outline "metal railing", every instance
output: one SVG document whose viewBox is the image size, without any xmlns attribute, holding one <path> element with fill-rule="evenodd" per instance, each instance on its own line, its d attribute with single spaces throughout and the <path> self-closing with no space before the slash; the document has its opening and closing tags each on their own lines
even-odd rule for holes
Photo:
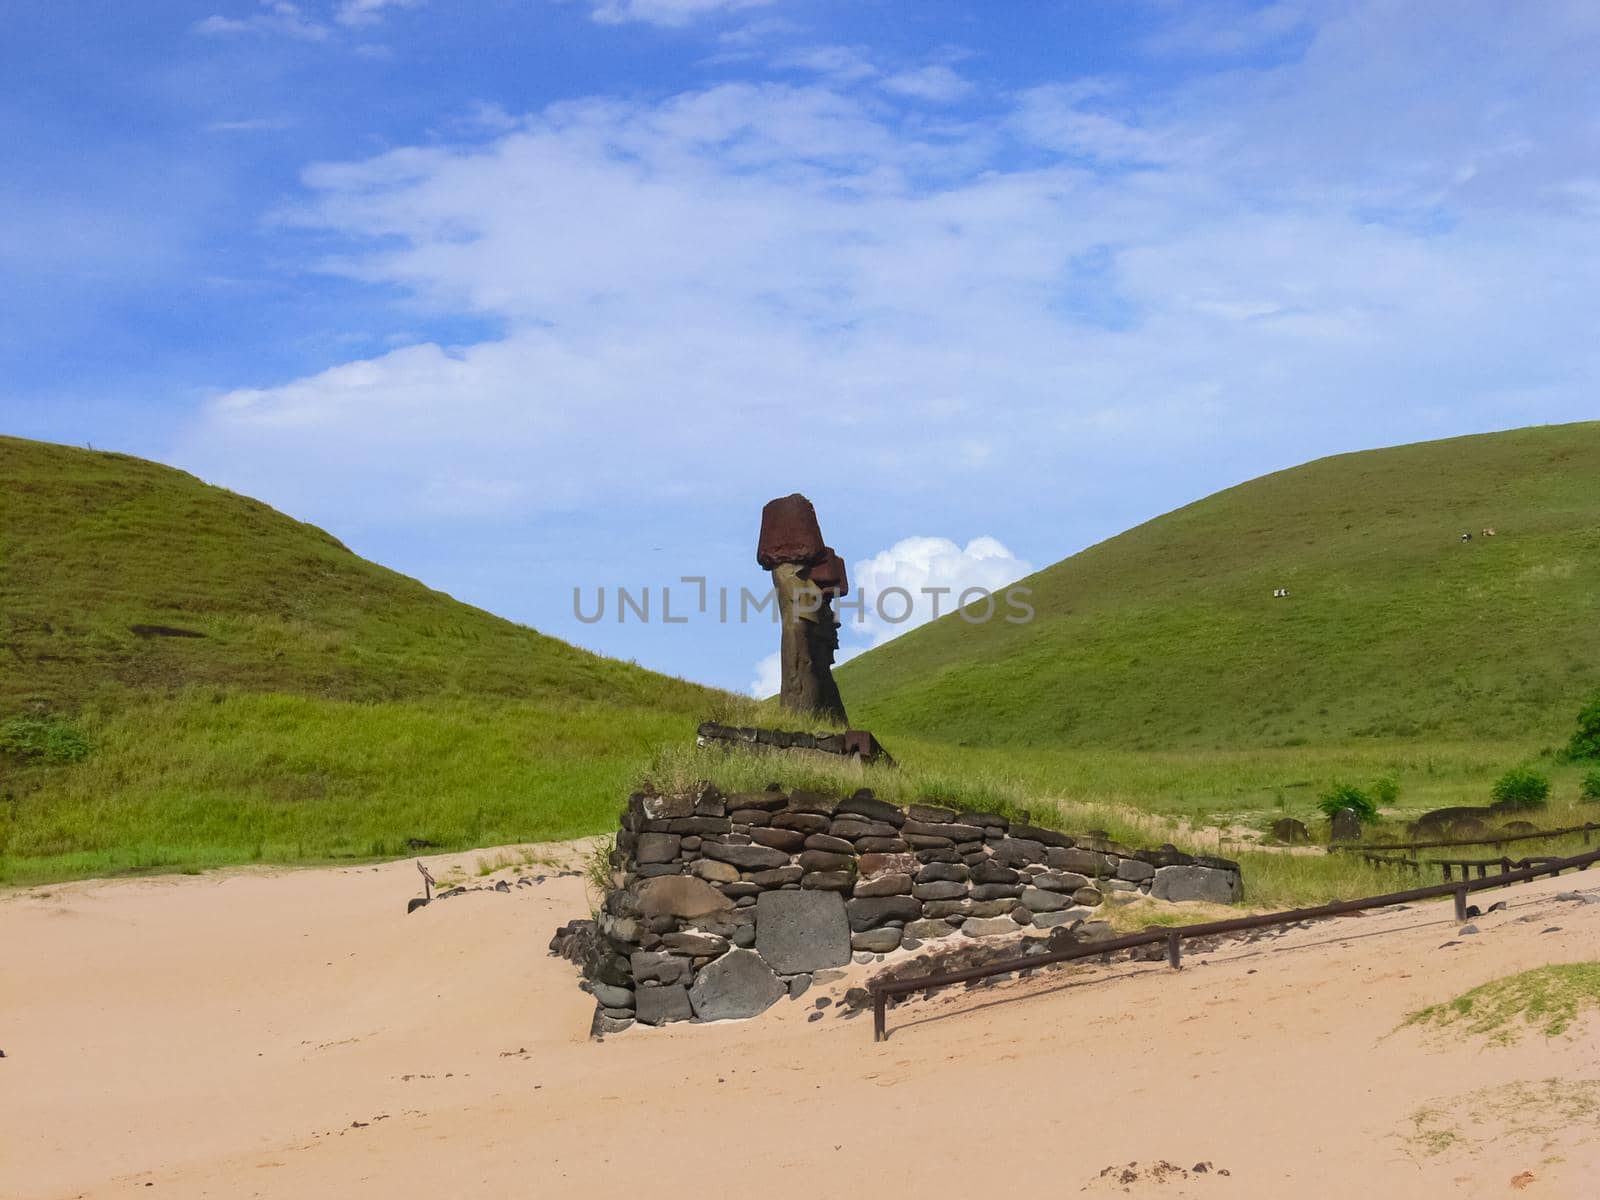
<svg viewBox="0 0 1600 1200">
<path fill-rule="evenodd" d="M 1165 943 L 1169 967 L 1180 968 L 1183 940 L 1249 931 L 1454 895 L 1456 921 L 1466 921 L 1467 894 L 1546 876 L 1555 876 L 1568 869 L 1586 869 L 1600 860 L 1600 851 L 1548 861 L 1484 878 L 1417 888 L 1402 892 L 1342 901 L 1319 906 L 1168 928 L 1159 928 L 1043 953 L 1009 958 L 967 968 L 923 976 L 873 980 L 867 986 L 874 1006 L 874 1042 L 886 1039 L 886 1009 L 889 996 L 931 991 L 953 985 L 1074 960 L 1109 955 L 1118 951 Z"/>
</svg>

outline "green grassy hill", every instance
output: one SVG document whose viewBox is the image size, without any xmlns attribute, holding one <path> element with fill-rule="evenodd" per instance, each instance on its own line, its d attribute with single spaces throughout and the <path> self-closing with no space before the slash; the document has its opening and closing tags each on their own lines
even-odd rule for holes
<svg viewBox="0 0 1600 1200">
<path fill-rule="evenodd" d="M 1150 751 L 1353 745 L 1370 740 L 1555 744 L 1565 741 L 1580 702 L 1600 684 L 1600 424 L 1590 423 L 1453 439 L 1328 458 L 1245 483 L 1148 522 L 1028 578 L 1038 616 L 1028 625 L 972 624 L 950 615 L 852 661 L 838 675 L 852 718 L 890 739 L 902 732 L 958 744 Z"/>
<path fill-rule="evenodd" d="M 690 737 L 696 721 L 729 698 L 716 692 L 589 653 L 466 605 L 358 557 L 315 528 L 178 471 L 121 455 L 0 437 L 0 879 L 260 859 L 276 860 L 405 851 L 408 836 L 454 847 L 594 832 L 597 811 L 608 816 L 657 745 Z M 66 731 L 59 757 L 17 752 L 42 745 L 41 735 Z"/>
</svg>

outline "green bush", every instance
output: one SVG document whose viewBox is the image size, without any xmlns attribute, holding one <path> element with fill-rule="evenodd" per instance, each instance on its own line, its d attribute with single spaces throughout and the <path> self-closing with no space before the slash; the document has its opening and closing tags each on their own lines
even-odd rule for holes
<svg viewBox="0 0 1600 1200">
<path fill-rule="evenodd" d="M 1508 771 L 1495 782 L 1492 788 L 1492 796 L 1496 806 L 1508 809 L 1531 809 L 1544 806 L 1548 800 L 1550 784 L 1546 776 L 1528 767 L 1517 767 Z"/>
<path fill-rule="evenodd" d="M 1371 790 L 1371 797 L 1378 806 L 1386 806 L 1393 805 L 1398 799 L 1400 792 L 1398 781 L 1390 775 L 1379 778 L 1374 784 Z"/>
<path fill-rule="evenodd" d="M 1587 802 L 1600 802 L 1600 769 L 1588 771 L 1580 784 L 1580 798 Z"/>
<path fill-rule="evenodd" d="M 37 760 L 54 765 L 75 763 L 86 759 L 91 751 L 87 736 L 68 721 L 51 716 L 17 716 L 0 723 L 0 752 L 24 759 Z"/>
<path fill-rule="evenodd" d="M 1335 782 L 1327 791 L 1320 794 L 1317 807 L 1331 819 L 1338 811 L 1347 810 L 1354 812 L 1361 823 L 1366 824 L 1376 820 L 1378 815 L 1376 802 L 1364 792 L 1353 785 Z"/>
<path fill-rule="evenodd" d="M 1591 760 L 1600 759 L 1600 693 L 1597 693 L 1580 712 L 1577 719 L 1578 729 L 1572 736 L 1566 749 L 1567 758 L 1578 760 Z"/>
</svg>

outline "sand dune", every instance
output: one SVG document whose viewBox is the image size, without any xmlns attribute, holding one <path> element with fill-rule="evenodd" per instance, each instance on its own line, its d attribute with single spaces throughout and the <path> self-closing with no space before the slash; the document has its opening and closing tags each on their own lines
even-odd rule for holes
<svg viewBox="0 0 1600 1200">
<path fill-rule="evenodd" d="M 1179 974 L 1158 965 L 1093 967 L 910 1003 L 891 1012 L 891 1040 L 873 1045 L 868 1015 L 807 1020 L 818 996 L 839 996 L 849 979 L 786 1002 L 757 1022 L 631 1030 L 596 1044 L 586 1037 L 591 1006 L 570 965 L 545 954 L 552 927 L 586 910 L 579 879 L 463 896 L 405 915 L 418 876 L 409 861 L 372 868 L 248 872 L 35 888 L 0 897 L 0 1195 L 8 1199 L 148 1195 L 188 1197 L 856 1195 L 872 1190 L 926 1196 L 1069 1193 L 1215 1197 L 1600 1196 L 1600 1028 L 1493 1049 L 1396 1028 L 1407 1012 L 1528 966 L 1598 957 L 1600 906 L 1554 900 L 1562 889 L 1600 889 L 1600 877 L 1582 874 L 1494 893 L 1511 907 L 1478 920 L 1479 935 L 1459 938 L 1447 904 L 1349 919 L 1190 959 Z M 437 871 L 480 856 L 432 860 Z"/>
</svg>

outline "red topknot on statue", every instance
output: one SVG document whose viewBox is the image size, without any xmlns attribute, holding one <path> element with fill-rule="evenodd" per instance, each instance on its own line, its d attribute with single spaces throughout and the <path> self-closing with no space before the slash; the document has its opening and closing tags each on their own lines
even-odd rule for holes
<svg viewBox="0 0 1600 1200">
<path fill-rule="evenodd" d="M 771 572 L 782 624 L 780 705 L 791 711 L 847 725 L 845 710 L 830 670 L 838 644 L 838 622 L 832 610 L 831 599 L 848 594 L 844 561 L 824 542 L 812 503 L 799 493 L 772 500 L 764 506 L 757 550 L 758 565 Z"/>
<path fill-rule="evenodd" d="M 757 554 L 758 565 L 769 571 L 784 563 L 806 566 L 816 562 L 827 552 L 812 503 L 802 494 L 796 493 L 769 502 L 763 507 Z"/>
</svg>

